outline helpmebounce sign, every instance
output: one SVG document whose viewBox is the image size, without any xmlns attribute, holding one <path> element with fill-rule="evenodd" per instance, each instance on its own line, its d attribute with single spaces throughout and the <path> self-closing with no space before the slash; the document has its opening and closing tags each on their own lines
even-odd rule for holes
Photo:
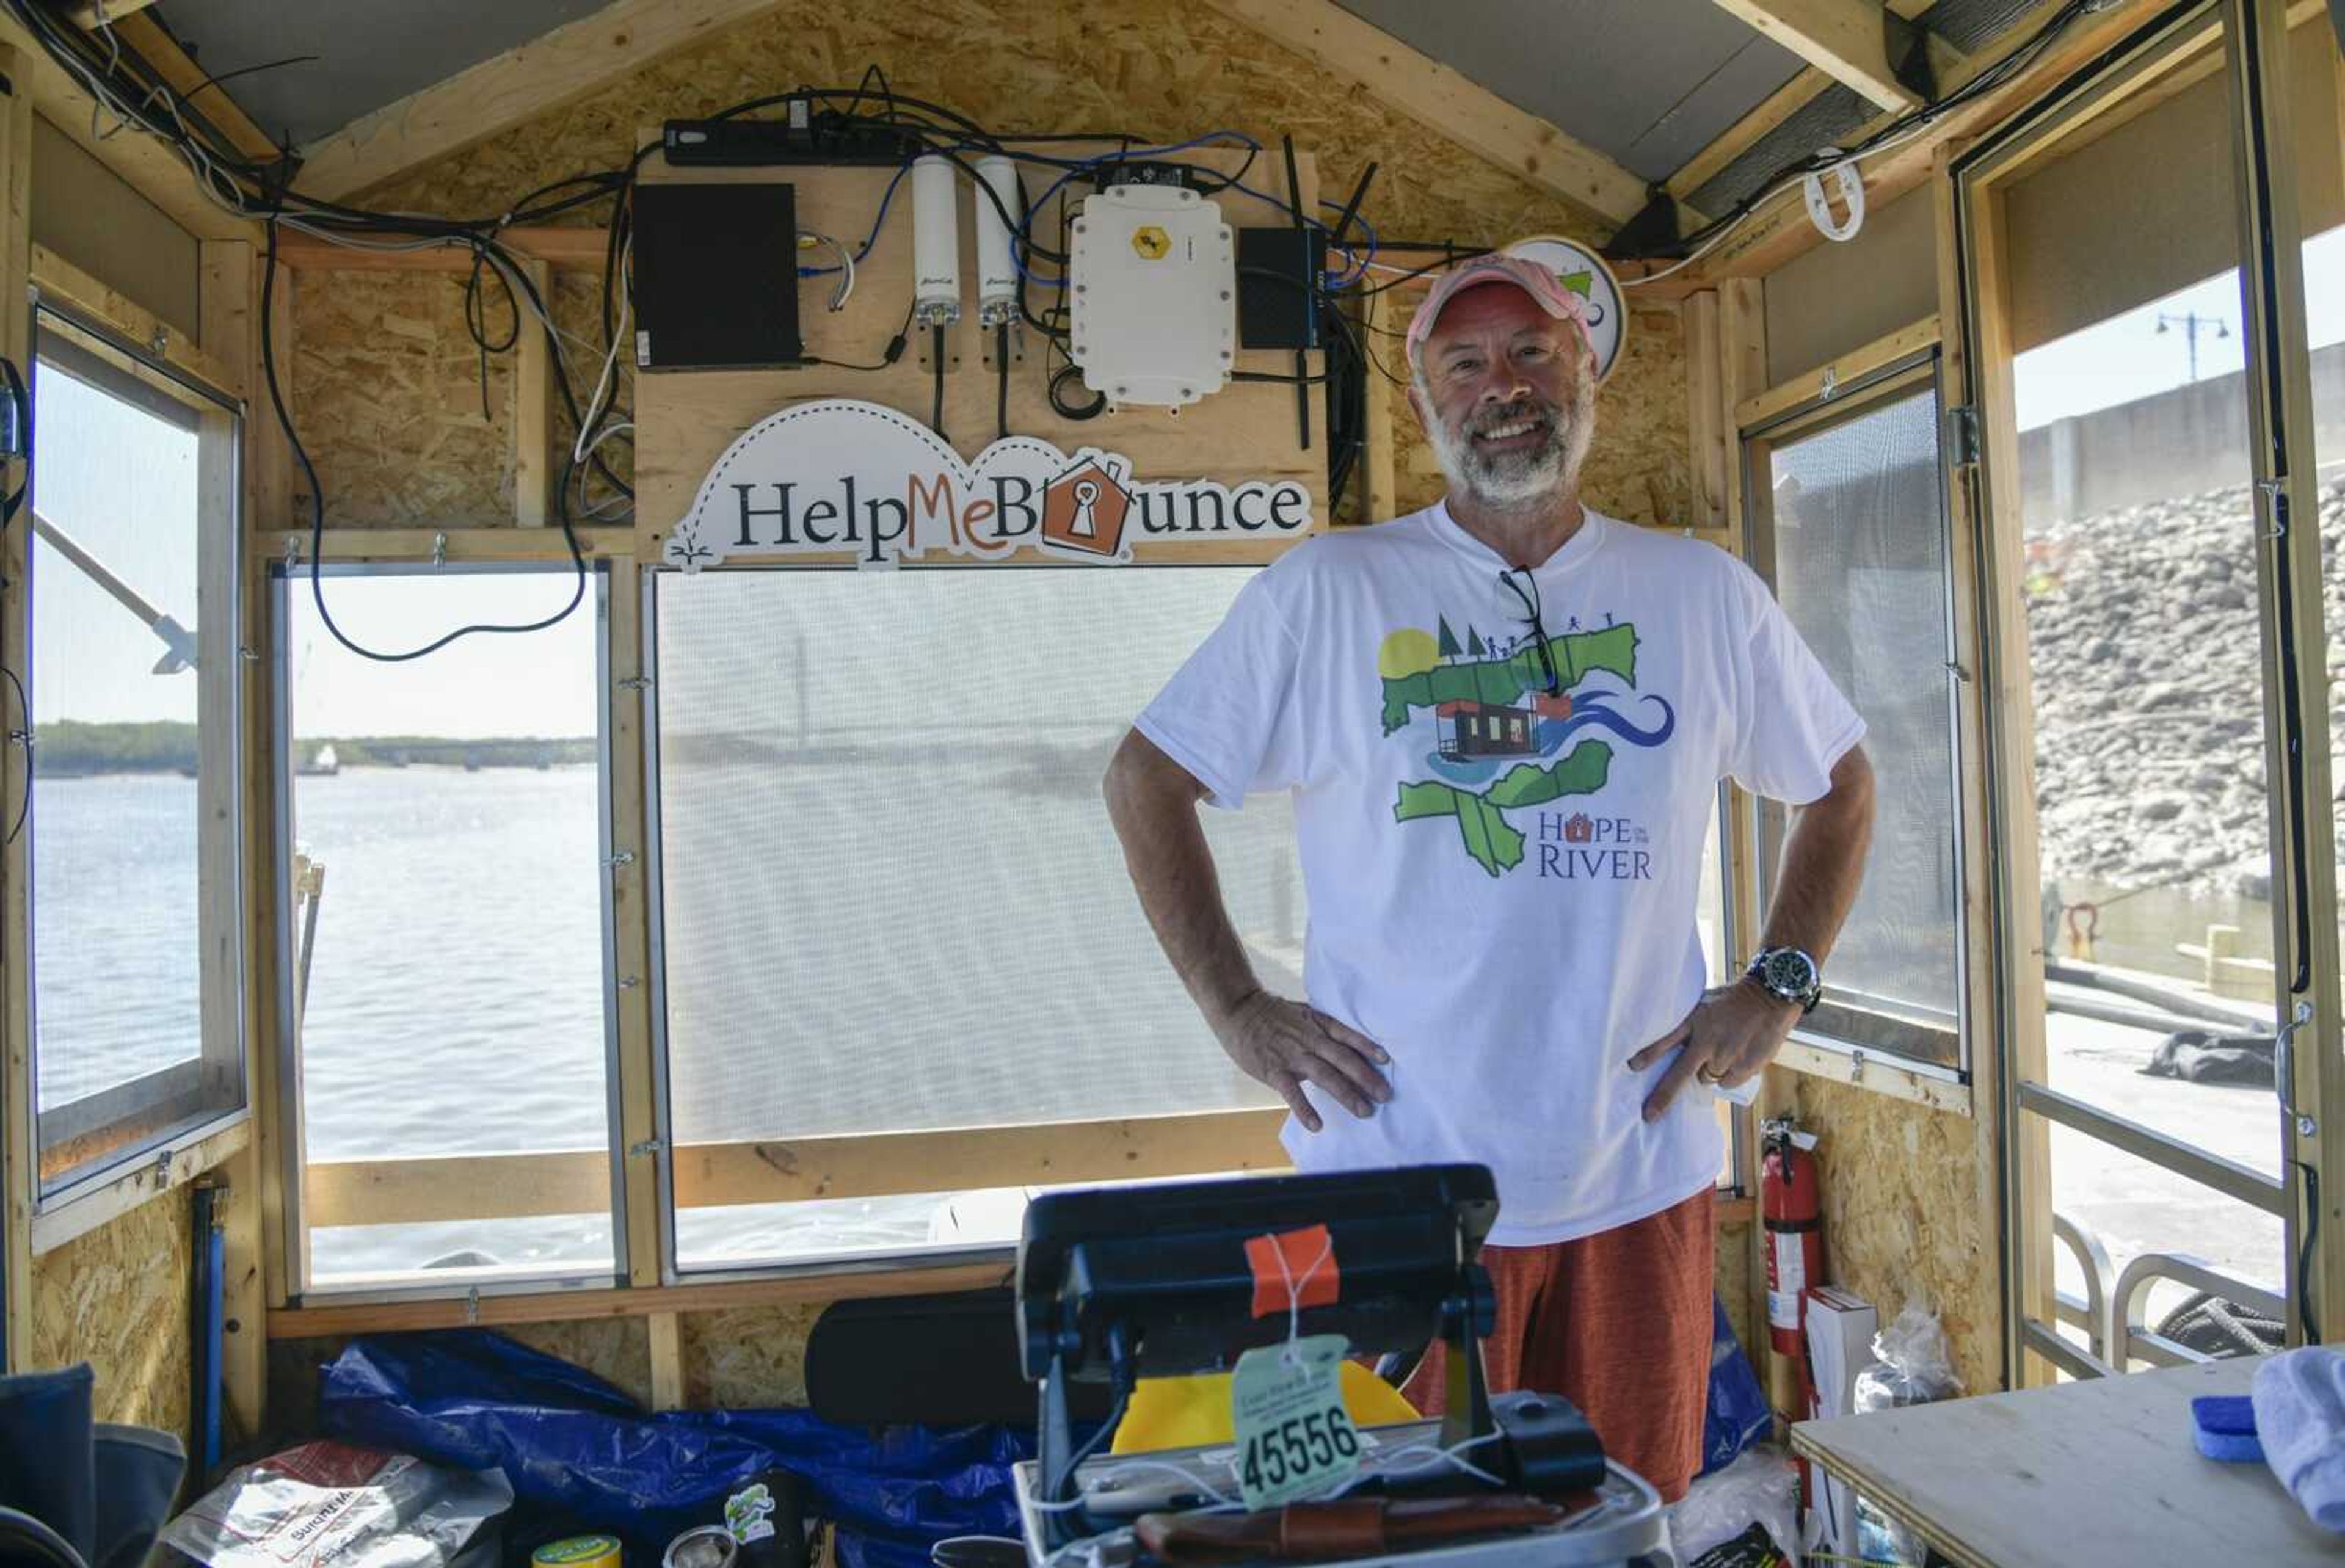
<svg viewBox="0 0 2345 1568">
<path fill-rule="evenodd" d="M 1310 491 L 1295 480 L 1228 486 L 1206 481 L 1142 481 L 1123 456 L 1087 448 L 1070 455 L 1037 438 L 1005 438 L 967 462 L 929 428 L 892 410 L 858 400 L 833 400 L 797 404 L 762 421 L 742 435 L 716 462 L 664 548 L 666 562 L 690 571 L 731 558 L 854 554 L 860 564 L 878 565 L 940 554 L 1000 559 L 1025 546 L 1077 560 L 1128 561 L 1136 542 L 1198 542 L 1295 536 L 1312 527 Z"/>
</svg>

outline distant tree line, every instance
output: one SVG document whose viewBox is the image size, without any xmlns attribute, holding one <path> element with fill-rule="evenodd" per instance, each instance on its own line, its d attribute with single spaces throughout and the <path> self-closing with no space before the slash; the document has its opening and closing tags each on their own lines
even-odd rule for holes
<svg viewBox="0 0 2345 1568">
<path fill-rule="evenodd" d="M 128 773 L 180 773 L 193 775 L 198 764 L 198 733 L 195 725 L 179 722 L 92 723 L 66 720 L 44 723 L 36 727 L 35 772 L 42 777 Z M 323 746 L 331 745 L 341 766 L 458 765 L 478 767 L 532 767 L 594 762 L 598 749 L 593 737 L 569 739 L 524 737 L 474 739 L 421 736 L 324 737 L 300 742 L 297 761 L 307 764 Z"/>
</svg>

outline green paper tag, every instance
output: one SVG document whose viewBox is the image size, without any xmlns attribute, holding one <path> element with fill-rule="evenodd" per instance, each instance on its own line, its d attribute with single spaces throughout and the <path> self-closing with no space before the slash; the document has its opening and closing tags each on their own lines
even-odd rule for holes
<svg viewBox="0 0 2345 1568">
<path fill-rule="evenodd" d="M 1339 1371 L 1349 1344 L 1342 1334 L 1324 1334 L 1248 1351 L 1238 1359 L 1232 1379 L 1233 1413 L 1242 1499 L 1248 1511 L 1274 1507 L 1348 1476 L 1359 1468 L 1360 1442 L 1342 1400 Z"/>
</svg>

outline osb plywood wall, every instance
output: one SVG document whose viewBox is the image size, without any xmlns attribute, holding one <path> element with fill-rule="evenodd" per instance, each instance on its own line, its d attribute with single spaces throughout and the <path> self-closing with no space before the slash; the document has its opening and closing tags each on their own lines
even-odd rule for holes
<svg viewBox="0 0 2345 1568">
<path fill-rule="evenodd" d="M 729 1408 L 805 1403 L 804 1354 L 807 1340 L 822 1308 L 820 1303 L 791 1303 L 685 1316 L 680 1322 L 685 1403 L 693 1408 Z"/>
<path fill-rule="evenodd" d="M 513 521 L 514 478 L 511 434 L 514 379 L 513 353 L 482 354 L 467 327 L 464 282 L 444 274 L 310 272 L 293 283 L 294 349 L 289 397 L 299 435 L 328 500 L 330 526 L 492 526 Z M 584 400 L 599 369 L 599 277 L 563 271 L 555 275 L 552 306 L 578 399 Z M 502 345 L 513 332 L 513 305 L 492 279 L 482 287 L 478 304 L 489 342 Z M 556 451 L 567 449 L 576 427 L 559 406 L 552 436 Z M 625 447 L 615 441 L 605 448 L 624 479 Z M 524 318 L 524 330 L 539 330 L 534 318 Z M 306 498 L 296 511 L 306 521 Z"/>
<path fill-rule="evenodd" d="M 1823 1173 L 1826 1259 L 1828 1279 L 1874 1303 L 1884 1327 L 1912 1300 L 1939 1312 L 1967 1392 L 1989 1392 L 2002 1387 L 2000 1253 L 1992 1225 L 1995 1173 L 1977 1154 L 1977 1126 L 1968 1118 L 1927 1109 L 1904 1100 L 1801 1074 L 1778 1073 L 1792 1086 L 1792 1108 L 1803 1128 L 1820 1134 L 1817 1154 Z"/>
<path fill-rule="evenodd" d="M 876 61 L 901 94 L 939 103 L 1003 131 L 1122 130 L 1170 142 L 1221 127 L 1246 131 L 1274 147 L 1282 131 L 1318 157 L 1325 191 L 1342 194 L 1370 160 L 1381 166 L 1365 209 L 1386 235 L 1489 243 L 1539 231 L 1601 238 L 1591 217 L 1387 108 L 1373 95 L 1225 18 L 1168 0 L 1140 0 L 1111 10 L 949 0 L 856 5 L 787 0 L 763 16 L 580 102 L 369 194 L 374 207 L 460 214 L 500 212 L 522 193 L 581 169 L 614 167 L 632 153 L 638 126 L 802 85 L 852 85 Z M 462 324 L 460 285 L 443 276 L 401 278 L 316 273 L 303 277 L 297 299 L 296 403 L 336 525 L 486 525 L 511 520 L 503 369 L 492 363 L 488 418 L 482 418 L 477 356 Z M 1673 310 L 1639 312 L 1628 358 L 1605 391 L 1602 434 L 1588 474 L 1590 503 L 1636 521 L 1681 521 L 1689 495 L 1683 356 Z M 1401 504 L 1424 505 L 1441 490 L 1396 392 Z M 593 339 L 593 311 L 563 310 L 564 325 Z M 1389 337 L 1376 349 L 1393 373 L 1406 375 Z M 593 376 L 584 349 L 572 349 L 580 382 Z M 1257 167 L 1260 180 L 1274 178 L 1274 156 Z"/>
<path fill-rule="evenodd" d="M 1756 1244 L 1751 1223 L 1741 1223 L 1721 1226 L 1717 1233 L 1714 1271 L 1715 1289 L 1721 1300 L 1736 1340 L 1754 1359 L 1761 1346 L 1756 1332 L 1752 1277 Z"/>
<path fill-rule="evenodd" d="M 34 1366 L 55 1367 L 87 1361 L 95 1372 L 95 1409 L 98 1420 L 158 1428 L 188 1440 L 191 1370 L 190 1289 L 193 1236 L 192 1193 L 182 1187 L 36 1259 L 33 1275 Z"/>
</svg>

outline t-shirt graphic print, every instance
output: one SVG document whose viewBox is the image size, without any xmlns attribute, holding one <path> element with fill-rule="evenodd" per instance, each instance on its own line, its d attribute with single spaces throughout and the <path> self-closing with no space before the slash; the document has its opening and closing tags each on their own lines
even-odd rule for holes
<svg viewBox="0 0 2345 1568">
<path fill-rule="evenodd" d="M 1303 974 L 1311 1005 L 1385 1047 L 1394 1098 L 1360 1119 L 1305 1086 L 1323 1115 L 1318 1134 L 1287 1122 L 1284 1147 L 1306 1171 L 1468 1160 L 1492 1168 L 1502 1203 L 1493 1242 L 1526 1246 L 1590 1234 L 1669 1209 L 1715 1179 L 1723 1152 L 1708 1097 L 1689 1094 L 1650 1126 L 1641 1105 L 1666 1063 L 1632 1074 L 1627 1059 L 1684 1017 L 1707 983 L 1696 911 L 1709 828 L 1722 778 L 1793 804 L 1817 799 L 1864 728 L 1753 572 L 1717 547 L 1590 514 L 1568 541 L 1531 572 L 1513 568 L 1437 506 L 1392 522 L 1315 537 L 1260 572 L 1134 724 L 1226 809 L 1251 793 L 1287 792 L 1308 910 Z"/>
<path fill-rule="evenodd" d="M 1488 639 L 1470 622 L 1463 649 L 1446 614 L 1436 618 L 1437 632 L 1406 627 L 1386 636 L 1377 652 L 1385 733 L 1419 739 L 1430 716 L 1433 744 L 1421 759 L 1430 776 L 1399 784 L 1393 813 L 1403 823 L 1439 818 L 1454 820 L 1465 854 L 1493 877 L 1515 871 L 1527 858 L 1528 840 L 1509 814 L 1601 792 L 1614 755 L 1613 743 L 1581 733 L 1594 727 L 1624 744 L 1651 748 L 1666 743 L 1675 728 L 1675 710 L 1658 693 L 1641 694 L 1650 727 L 1639 727 L 1614 691 L 1591 683 L 1601 674 L 1634 689 L 1638 640 L 1634 625 L 1611 620 L 1599 630 L 1568 629 L 1539 644 L 1539 630 Z M 1640 828 L 1634 842 L 1598 842 L 1598 819 L 1578 811 L 1562 822 L 1561 838 L 1537 845 L 1538 874 L 1650 875 L 1650 856 Z"/>
</svg>

